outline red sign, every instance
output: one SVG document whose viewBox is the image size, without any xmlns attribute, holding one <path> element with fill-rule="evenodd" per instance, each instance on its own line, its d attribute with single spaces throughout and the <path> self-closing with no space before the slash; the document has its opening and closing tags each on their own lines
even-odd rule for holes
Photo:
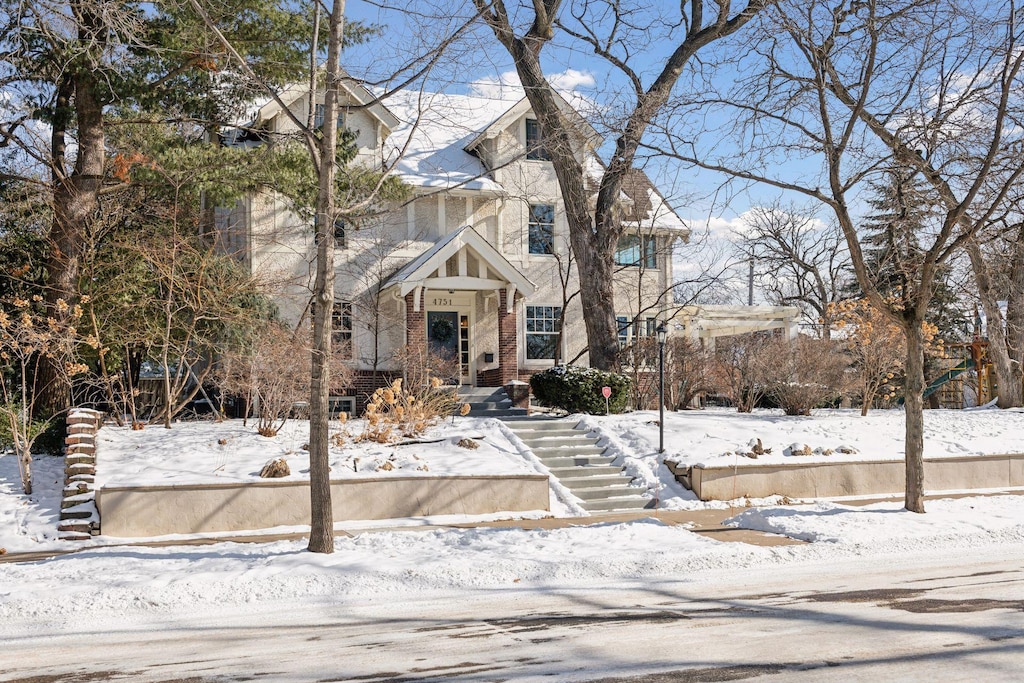
<svg viewBox="0 0 1024 683">
<path fill-rule="evenodd" d="M 604 386 L 601 391 L 604 398 L 610 398 L 612 392 L 610 387 L 608 386 Z"/>
</svg>

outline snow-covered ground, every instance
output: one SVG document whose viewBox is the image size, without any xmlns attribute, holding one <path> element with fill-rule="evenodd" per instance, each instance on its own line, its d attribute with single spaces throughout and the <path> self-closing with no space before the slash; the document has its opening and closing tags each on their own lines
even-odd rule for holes
<svg viewBox="0 0 1024 683">
<path fill-rule="evenodd" d="M 126 618 L 201 611 L 207 614 L 252 603 L 283 601 L 343 601 L 429 593 L 455 598 L 461 590 L 511 589 L 538 590 L 649 579 L 675 579 L 715 569 L 763 571 L 772 566 L 840 561 L 869 556 L 898 556 L 909 552 L 972 553 L 979 549 L 1024 545 L 1024 495 L 928 501 L 929 513 L 923 516 L 901 510 L 899 503 L 878 504 L 863 511 L 834 504 L 743 511 L 734 522 L 777 530 L 819 542 L 799 546 L 763 547 L 714 541 L 655 519 L 550 530 L 480 528 L 374 532 L 338 538 L 334 555 L 309 554 L 301 540 L 256 544 L 222 543 L 204 546 L 96 548 L 39 562 L 0 564 L 0 637 L 24 628 L 44 631 L 82 623 L 82 619 L 116 622 Z"/>
<path fill-rule="evenodd" d="M 733 409 L 713 408 L 707 410 L 667 413 L 665 421 L 665 458 L 682 464 L 729 465 L 789 463 L 846 460 L 901 460 L 904 456 L 904 413 L 900 410 L 875 410 L 862 417 L 859 410 L 815 410 L 812 416 L 786 416 L 780 411 L 759 411 L 749 414 L 738 413 Z M 943 410 L 925 410 L 924 457 L 933 458 L 1024 452 L 1024 410 Z M 638 412 L 616 416 L 586 417 L 585 422 L 617 436 L 617 445 L 624 453 L 656 450 L 658 439 L 657 412 Z M 758 438 L 769 452 L 750 459 L 751 446 Z M 806 445 L 812 450 L 812 455 L 792 455 Z"/>
<path fill-rule="evenodd" d="M 662 463 L 664 457 L 683 463 L 723 463 L 804 462 L 828 459 L 868 459 L 903 458 L 903 412 L 877 410 L 862 418 L 857 411 L 816 411 L 812 417 L 788 417 L 775 410 L 742 415 L 726 408 L 666 414 L 664 456 L 657 454 L 658 432 L 656 411 L 610 416 L 582 416 L 579 420 L 601 438 L 601 443 L 633 479 L 633 484 L 658 501 L 658 509 L 678 510 L 726 506 L 719 502 L 703 503 L 678 483 Z M 307 423 L 291 420 L 276 438 L 259 437 L 251 423 L 245 427 L 238 420 L 219 423 L 201 421 L 175 424 L 170 430 L 155 425 L 139 431 L 108 425 L 99 431 L 98 483 L 135 485 L 253 481 L 266 461 L 283 456 L 291 466 L 291 480 L 308 478 Z M 331 449 L 332 477 L 461 474 L 508 474 L 546 471 L 504 424 L 492 419 L 458 418 L 433 427 L 419 444 L 387 445 L 355 441 L 363 426 L 357 421 L 332 427 L 342 438 Z M 21 495 L 15 456 L 0 453 L 0 547 L 11 552 L 76 547 L 56 540 L 63 459 L 47 456 L 35 458 L 36 492 L 31 496 Z M 1024 411 L 926 411 L 925 454 L 931 456 L 1024 452 Z M 561 500 L 555 485 L 550 506 L 556 516 L 582 515 L 578 508 Z M 834 451 L 831 455 L 792 456 L 784 454 L 792 443 Z M 736 454 L 747 449 L 754 438 L 773 451 L 754 460 Z M 418 524 L 466 522 L 471 518 L 415 519 Z M 472 450 L 456 445 L 466 437 L 479 445 Z M 378 525 L 401 525 L 410 521 L 395 520 Z M 287 528 L 275 532 L 302 532 L 301 528 Z M 856 453 L 840 454 L 843 445 Z"/>
<path fill-rule="evenodd" d="M 657 520 L 545 530 L 479 528 L 368 532 L 338 539 L 334 556 L 307 554 L 304 541 L 165 547 L 96 547 L 46 561 L 0 564 L 0 632 L 37 619 L 41 628 L 100 613 L 116 620 L 126 615 L 271 600 L 317 600 L 430 590 L 453 595 L 466 588 L 572 586 L 584 582 L 685 576 L 692 571 L 826 561 L 915 551 L 971 553 L 971 549 L 1024 544 L 1024 495 L 930 500 L 926 516 L 907 513 L 898 501 L 857 508 L 826 501 L 800 506 L 769 506 L 739 511 L 731 523 L 813 541 L 807 545 L 766 548 L 714 541 Z M 123 464 L 122 476 L 141 482 L 184 480 L 183 469 L 198 477 L 247 479 L 269 458 L 286 455 L 298 477 L 306 467 L 301 428 L 274 440 L 247 433 L 236 424 L 194 423 L 134 432 L 107 427 L 101 430 L 100 460 Z M 813 445 L 849 444 L 866 458 L 900 451 L 902 414 L 878 412 L 866 419 L 843 411 L 823 413 L 810 418 L 788 418 L 772 413 L 741 415 L 723 410 L 667 415 L 666 440 L 668 454 L 709 460 L 757 435 L 767 447 L 798 440 Z M 423 473 L 534 472 L 538 465 L 519 451 L 498 423 L 457 419 L 429 435 L 439 441 L 402 447 L 346 445 L 331 454 L 335 469 L 358 477 L 352 462 L 409 464 Z M 36 494 L 22 496 L 13 455 L 0 455 L 0 545 L 10 552 L 83 547 L 55 539 L 63 459 L 41 455 L 35 462 Z M 700 507 L 658 464 L 656 413 L 636 413 L 626 416 L 582 418 L 665 507 Z M 1024 414 L 1004 411 L 928 413 L 927 453 L 1020 452 Z M 454 444 L 466 436 L 480 437 L 481 448 L 469 451 Z"/>
<path fill-rule="evenodd" d="M 169 430 L 155 425 L 138 431 L 107 424 L 98 433 L 97 485 L 125 486 L 241 482 L 256 481 L 265 462 L 281 457 L 288 463 L 291 474 L 282 481 L 308 480 L 308 422 L 289 420 L 275 437 L 263 437 L 257 433 L 251 421 L 245 426 L 240 419 L 221 422 L 205 421 L 177 423 Z M 507 439 L 492 419 L 458 418 L 432 427 L 424 436 L 403 445 L 384 444 L 357 440 L 363 429 L 362 420 L 332 423 L 332 439 L 329 452 L 332 478 L 377 477 L 393 473 L 409 476 L 468 474 L 498 475 L 537 472 Z M 465 448 L 457 445 L 463 439 L 472 440 L 477 448 Z"/>
</svg>

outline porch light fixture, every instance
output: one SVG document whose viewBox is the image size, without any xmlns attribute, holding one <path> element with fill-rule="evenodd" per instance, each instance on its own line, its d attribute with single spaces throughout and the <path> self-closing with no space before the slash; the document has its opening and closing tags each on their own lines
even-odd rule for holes
<svg viewBox="0 0 1024 683">
<path fill-rule="evenodd" d="M 667 329 L 663 321 L 657 327 L 656 331 L 659 347 L 659 448 L 658 453 L 664 453 L 664 407 L 665 403 L 664 370 L 664 351 L 667 334 Z"/>
</svg>

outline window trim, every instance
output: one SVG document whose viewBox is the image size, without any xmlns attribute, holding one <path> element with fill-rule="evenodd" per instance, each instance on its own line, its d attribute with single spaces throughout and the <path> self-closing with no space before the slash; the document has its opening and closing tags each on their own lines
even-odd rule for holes
<svg viewBox="0 0 1024 683">
<path fill-rule="evenodd" d="M 550 361 L 560 356 L 558 346 L 561 342 L 560 335 L 561 331 L 560 324 L 562 317 L 562 306 L 558 305 L 534 304 L 524 306 L 524 358 L 528 361 Z M 531 335 L 553 338 L 550 344 L 552 351 L 550 356 L 538 357 L 531 356 L 531 347 L 529 341 Z M 552 323 L 551 330 L 536 330 L 538 322 L 544 323 L 548 321 Z M 543 309 L 551 309 L 550 315 Z M 540 316 L 537 315 L 537 309 L 540 309 Z M 531 330 L 531 323 L 535 329 Z"/>
<path fill-rule="evenodd" d="M 348 361 L 354 359 L 354 332 L 353 305 L 351 301 L 341 300 L 336 299 L 332 305 L 330 330 L 332 354 L 337 354 Z M 347 343 L 347 352 L 342 351 L 339 353 L 342 344 Z"/>
<path fill-rule="evenodd" d="M 551 161 L 551 156 L 544 144 L 543 132 L 542 131 L 538 119 L 526 117 L 524 125 L 524 141 L 526 149 L 526 160 L 533 161 Z M 534 134 L 531 138 L 531 130 Z"/>
<path fill-rule="evenodd" d="M 614 261 L 616 266 L 633 267 L 638 267 L 642 266 L 646 269 L 658 269 L 658 244 L 656 235 L 631 233 L 621 235 L 616 245 Z M 636 260 L 628 260 L 621 255 L 627 252 L 631 253 L 635 250 Z M 635 239 L 636 243 L 632 246 L 624 246 L 623 241 L 628 239 Z"/>
<path fill-rule="evenodd" d="M 532 256 L 554 255 L 555 222 L 555 204 L 530 203 L 528 206 L 528 226 L 527 235 L 528 247 L 527 252 Z M 547 227 L 548 237 L 547 241 L 540 241 L 539 235 L 536 243 L 546 245 L 546 251 L 534 251 L 534 231 L 535 227 L 539 230 L 544 227 Z M 544 210 L 550 208 L 550 222 L 535 220 L 537 217 L 536 209 Z"/>
<path fill-rule="evenodd" d="M 325 103 L 318 103 L 314 105 L 313 128 L 317 131 L 322 130 L 324 123 Z M 345 122 L 346 116 L 343 108 L 339 105 L 337 113 L 337 129 L 340 131 L 345 129 Z"/>
</svg>

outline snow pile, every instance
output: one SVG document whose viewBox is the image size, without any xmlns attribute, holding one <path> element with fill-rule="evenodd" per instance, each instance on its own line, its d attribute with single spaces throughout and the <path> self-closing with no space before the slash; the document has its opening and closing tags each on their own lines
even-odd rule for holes
<svg viewBox="0 0 1024 683">
<path fill-rule="evenodd" d="M 897 543 L 911 538 L 916 542 L 1017 529 L 1024 530 L 1024 496 L 1007 496 L 979 497 L 925 501 L 926 515 L 907 511 L 900 502 L 889 502 L 857 507 L 825 502 L 802 506 L 757 508 L 751 509 L 725 521 L 726 525 L 780 534 L 812 542 L 875 545 L 882 543 Z"/>
<path fill-rule="evenodd" d="M 16 456 L 12 453 L 0 453 L 0 547 L 12 552 L 37 550 L 41 547 L 75 547 L 57 540 L 57 526 L 59 522 L 61 497 L 64 483 L 64 458 L 45 455 L 38 455 L 33 458 L 32 468 L 33 478 L 33 495 L 25 495 L 22 489 Z"/>
</svg>

